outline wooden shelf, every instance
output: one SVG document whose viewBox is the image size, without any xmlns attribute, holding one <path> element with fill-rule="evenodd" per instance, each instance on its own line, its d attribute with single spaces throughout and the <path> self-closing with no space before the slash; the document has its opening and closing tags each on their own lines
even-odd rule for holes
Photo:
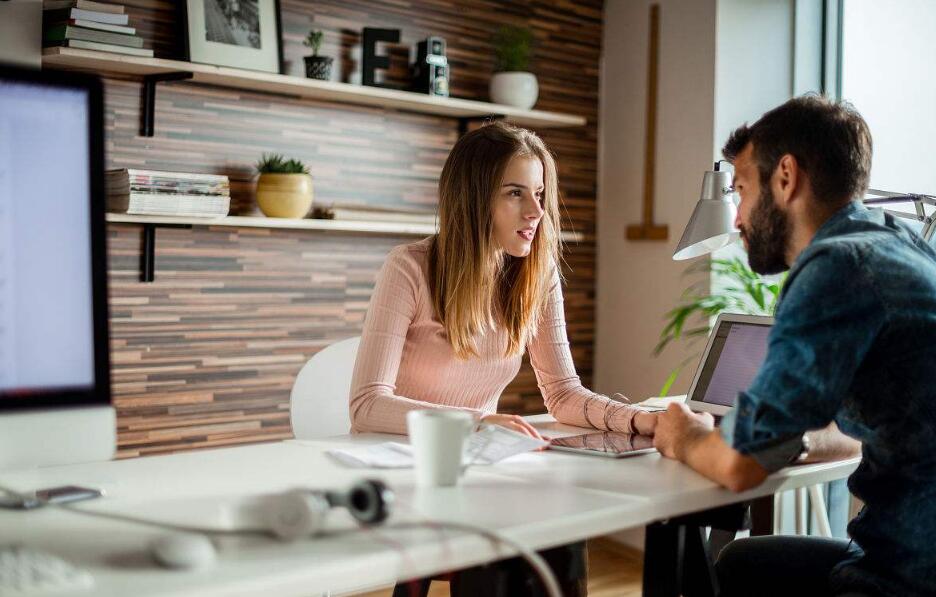
<svg viewBox="0 0 936 597">
<path fill-rule="evenodd" d="M 108 223 L 189 226 L 223 226 L 313 230 L 357 233 L 420 236 L 427 236 L 436 233 L 436 225 L 389 222 L 346 220 L 276 218 L 242 216 L 230 216 L 215 218 L 131 215 L 108 213 L 106 217 Z M 584 234 L 575 232 L 562 232 L 562 239 L 566 242 L 579 242 L 584 240 Z"/>
<path fill-rule="evenodd" d="M 327 81 L 157 58 L 144 58 L 104 52 L 69 48 L 46 48 L 43 52 L 42 67 L 62 69 L 86 69 L 147 77 L 190 72 L 192 82 L 260 92 L 275 93 L 311 99 L 385 108 L 457 118 L 482 118 L 497 114 L 518 125 L 536 128 L 574 127 L 586 125 L 586 119 L 581 116 L 536 110 L 524 110 L 504 105 L 464 99 L 437 97 L 411 92 Z"/>
</svg>

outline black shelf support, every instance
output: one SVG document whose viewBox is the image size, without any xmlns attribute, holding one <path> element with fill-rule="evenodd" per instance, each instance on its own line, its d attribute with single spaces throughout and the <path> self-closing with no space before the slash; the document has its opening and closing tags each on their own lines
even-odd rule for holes
<svg viewBox="0 0 936 597">
<path fill-rule="evenodd" d="M 460 117 L 458 120 L 458 133 L 460 137 L 467 133 L 470 125 L 476 122 L 489 122 L 506 119 L 504 114 L 491 114 L 484 116 L 478 116 Z"/>
<path fill-rule="evenodd" d="M 142 248 L 140 258 L 140 281 L 144 283 L 152 283 L 155 279 L 155 254 L 156 232 L 157 227 L 190 229 L 193 226 L 184 224 L 160 224 L 144 223 L 142 226 Z"/>
<path fill-rule="evenodd" d="M 154 136 L 154 121 L 156 87 L 158 82 L 184 80 L 193 78 L 193 73 L 189 72 L 171 72 L 167 73 L 149 75 L 143 76 L 143 92 L 141 118 L 142 116 L 140 135 L 146 137 L 150 137 Z"/>
<path fill-rule="evenodd" d="M 155 225 L 151 224 L 144 224 L 142 229 L 143 241 L 143 247 L 141 252 L 140 281 L 147 283 L 153 282 L 155 278 Z"/>
</svg>

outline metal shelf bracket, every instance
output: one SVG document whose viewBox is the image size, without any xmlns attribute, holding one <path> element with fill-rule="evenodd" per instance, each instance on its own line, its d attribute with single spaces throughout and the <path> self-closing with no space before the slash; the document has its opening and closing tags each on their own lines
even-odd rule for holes
<svg viewBox="0 0 936 597">
<path fill-rule="evenodd" d="M 191 225 L 161 224 L 157 224 L 147 223 L 142 225 L 142 248 L 140 258 L 140 281 L 144 283 L 152 283 L 155 279 L 155 254 L 156 232 L 156 227 L 177 228 L 191 229 Z"/>
<path fill-rule="evenodd" d="M 143 92 L 141 118 L 142 116 L 140 135 L 146 137 L 150 137 L 154 136 L 154 119 L 156 87 L 158 82 L 184 80 L 193 78 L 193 73 L 189 72 L 171 72 L 166 73 L 147 75 L 143 77 Z"/>
</svg>

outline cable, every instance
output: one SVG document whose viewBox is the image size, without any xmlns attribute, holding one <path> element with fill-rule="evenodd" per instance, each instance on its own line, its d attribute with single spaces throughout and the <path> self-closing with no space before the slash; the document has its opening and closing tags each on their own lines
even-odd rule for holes
<svg viewBox="0 0 936 597">
<path fill-rule="evenodd" d="M 482 527 L 463 523 L 425 520 L 411 523 L 396 523 L 379 527 L 371 527 L 371 529 L 416 529 L 420 528 L 441 529 L 449 529 L 476 534 L 493 542 L 508 545 L 518 552 L 538 574 L 549 597 L 563 597 L 558 582 L 554 574 L 544 559 L 537 552 L 518 542 Z M 210 529 L 140 518 L 128 515 L 82 509 L 69 504 L 58 504 L 44 501 L 40 507 L 51 507 L 74 513 L 101 518 L 184 532 L 197 533 L 209 535 L 228 535 L 233 536 L 250 535 L 269 536 L 268 532 L 257 529 Z M 350 530 L 325 532 L 320 535 L 333 537 L 358 532 L 369 527 L 360 527 Z M 17 491 L 1 486 L 0 491 L 25 499 L 29 498 Z"/>
<path fill-rule="evenodd" d="M 198 527 L 154 520 L 116 513 L 84 509 L 71 504 L 60 504 L 41 500 L 37 508 L 45 508 L 50 507 L 74 513 L 90 516 L 183 532 L 211 535 L 255 535 L 268 536 L 269 532 L 259 529 L 219 529 Z M 32 500 L 32 497 L 0 485 L 0 491 L 24 500 Z"/>
<path fill-rule="evenodd" d="M 433 521 L 428 520 L 420 522 L 404 523 L 396 523 L 381 527 L 381 529 L 415 529 L 427 527 L 437 529 L 450 529 L 479 535 L 496 544 L 505 544 L 517 551 L 520 555 L 534 570 L 538 575 L 544 586 L 549 597 L 563 597 L 558 581 L 544 558 L 534 550 L 514 540 L 482 527 L 463 523 Z"/>
</svg>

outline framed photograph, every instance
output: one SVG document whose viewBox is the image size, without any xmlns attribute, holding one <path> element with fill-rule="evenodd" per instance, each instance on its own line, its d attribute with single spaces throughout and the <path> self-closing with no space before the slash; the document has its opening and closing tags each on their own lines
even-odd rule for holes
<svg viewBox="0 0 936 597">
<path fill-rule="evenodd" d="M 186 0 L 183 4 L 185 21 L 188 60 L 193 62 L 276 73 L 281 73 L 281 42 L 278 0 Z"/>
</svg>

